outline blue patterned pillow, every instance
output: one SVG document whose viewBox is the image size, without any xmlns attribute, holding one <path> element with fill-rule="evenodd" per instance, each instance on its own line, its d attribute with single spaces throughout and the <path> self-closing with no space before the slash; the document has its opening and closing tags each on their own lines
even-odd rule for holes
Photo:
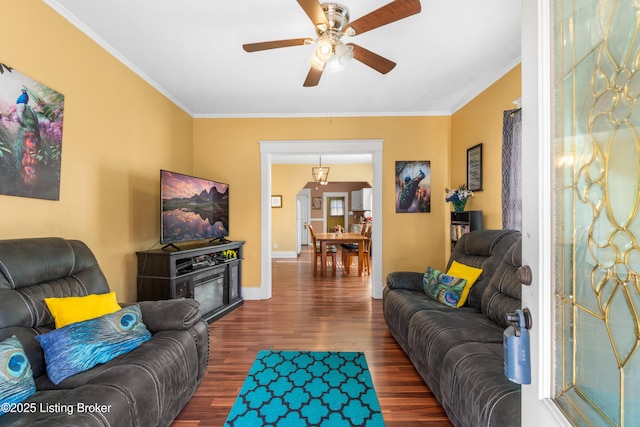
<svg viewBox="0 0 640 427">
<path fill-rule="evenodd" d="M 118 356 L 130 352 L 152 337 L 142 321 L 142 316 L 138 305 L 132 305 L 110 314 L 89 320 L 70 324 L 66 326 L 35 337 L 39 342 L 44 351 L 47 371 L 50 380 L 56 385 L 71 376 L 89 369 L 99 364 L 107 362 Z"/>
<path fill-rule="evenodd" d="M 13 404 L 21 402 L 36 392 L 36 390 L 31 367 L 22 345 L 15 335 L 0 342 L 0 416 L 6 412 L 1 409 L 6 409 L 6 404 Z"/>
<path fill-rule="evenodd" d="M 423 288 L 426 294 L 437 301 L 451 307 L 460 307 L 465 302 L 460 298 L 466 298 L 465 289 L 467 284 L 467 280 L 444 274 L 439 270 L 428 267 L 423 277 Z"/>
</svg>

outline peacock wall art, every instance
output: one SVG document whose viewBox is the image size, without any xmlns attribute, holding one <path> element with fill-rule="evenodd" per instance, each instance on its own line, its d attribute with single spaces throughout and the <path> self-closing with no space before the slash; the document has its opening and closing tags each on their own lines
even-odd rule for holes
<svg viewBox="0 0 640 427">
<path fill-rule="evenodd" d="M 430 186 L 430 161 L 397 161 L 395 174 L 396 186 L 396 212 L 402 213 L 430 212 L 431 189 Z"/>
<path fill-rule="evenodd" d="M 55 200 L 59 200 L 63 120 L 64 114 L 64 95 L 4 64 L 0 63 L 0 194 Z"/>
</svg>

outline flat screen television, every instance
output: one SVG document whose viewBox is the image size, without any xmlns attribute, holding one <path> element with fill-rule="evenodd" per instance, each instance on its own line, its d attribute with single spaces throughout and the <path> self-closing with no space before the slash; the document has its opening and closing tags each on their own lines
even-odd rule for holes
<svg viewBox="0 0 640 427">
<path fill-rule="evenodd" d="M 229 185 L 224 183 L 195 177 L 165 170 L 160 170 L 161 196 L 161 243 L 169 245 L 181 242 L 201 240 L 224 240 L 229 234 Z"/>
</svg>

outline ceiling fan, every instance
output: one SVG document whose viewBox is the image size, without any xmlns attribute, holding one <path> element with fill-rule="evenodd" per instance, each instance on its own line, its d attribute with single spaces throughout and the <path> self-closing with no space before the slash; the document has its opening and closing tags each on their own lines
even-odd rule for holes
<svg viewBox="0 0 640 427">
<path fill-rule="evenodd" d="M 310 60 L 311 67 L 303 86 L 308 87 L 317 85 L 327 64 L 332 65 L 336 62 L 341 65 L 353 58 L 381 73 L 386 74 L 394 68 L 396 63 L 364 48 L 352 43 L 345 44 L 342 40 L 342 36 L 354 36 L 413 15 L 421 11 L 420 0 L 395 0 L 352 22 L 349 21 L 349 11 L 345 6 L 335 3 L 321 3 L 317 0 L 297 0 L 314 25 L 317 38 L 300 38 L 243 44 L 244 51 L 251 52 L 286 47 L 314 44 L 318 45 Z"/>
</svg>

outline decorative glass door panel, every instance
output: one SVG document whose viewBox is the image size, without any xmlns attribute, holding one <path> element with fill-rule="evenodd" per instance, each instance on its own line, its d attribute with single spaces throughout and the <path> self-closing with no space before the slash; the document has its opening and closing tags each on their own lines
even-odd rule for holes
<svg viewBox="0 0 640 427">
<path fill-rule="evenodd" d="M 555 401 L 575 425 L 632 426 L 640 421 L 640 220 L 640 102 L 640 2 L 629 0 L 555 0 L 553 4 L 554 39 L 554 227 L 556 351 Z"/>
</svg>

